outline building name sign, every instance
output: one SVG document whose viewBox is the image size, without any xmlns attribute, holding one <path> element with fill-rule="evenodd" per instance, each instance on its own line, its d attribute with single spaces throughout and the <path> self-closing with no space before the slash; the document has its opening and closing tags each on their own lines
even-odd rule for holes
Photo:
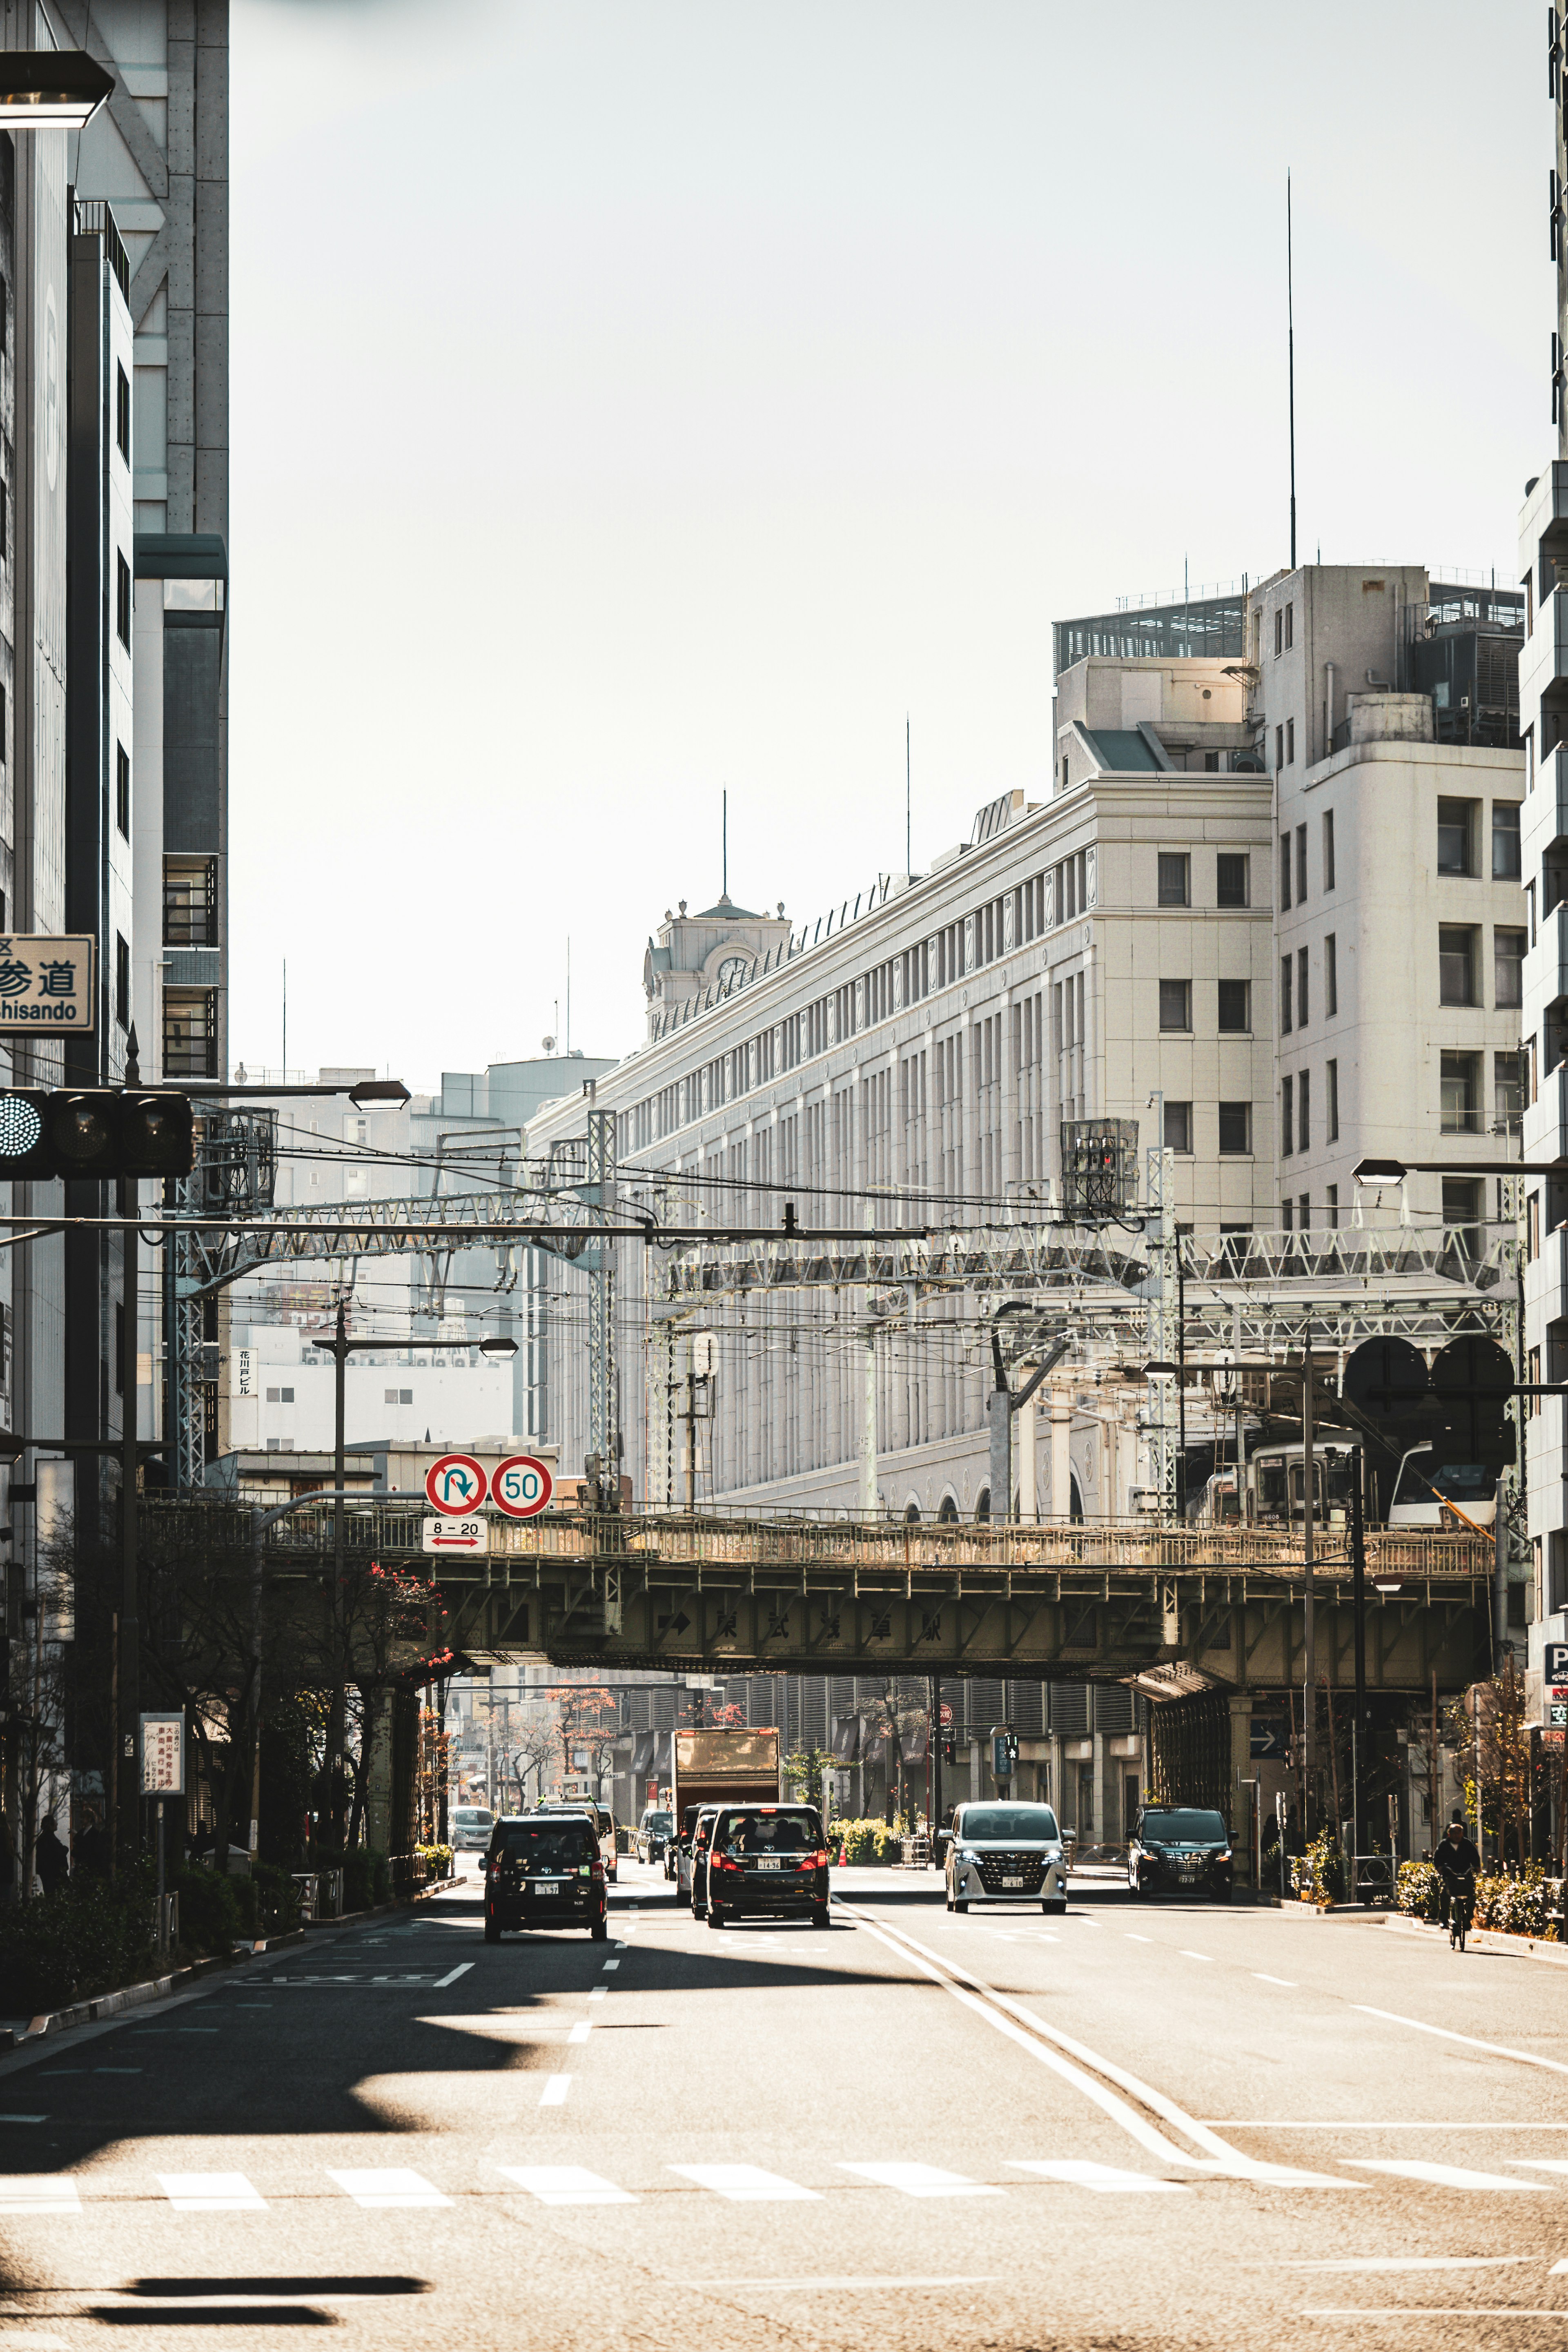
<svg viewBox="0 0 1568 2352">
<path fill-rule="evenodd" d="M 26 1027 L 39 1030 L 91 1032 L 95 1027 L 95 940 L 89 936 L 30 936 L 0 933 L 0 1029 Z"/>
</svg>

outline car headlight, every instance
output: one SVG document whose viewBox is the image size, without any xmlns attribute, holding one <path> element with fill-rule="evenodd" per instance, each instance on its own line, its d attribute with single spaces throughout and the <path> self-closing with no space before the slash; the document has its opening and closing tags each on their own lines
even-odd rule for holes
<svg viewBox="0 0 1568 2352">
<path fill-rule="evenodd" d="M 978 1857 L 973 1850 L 962 1849 L 957 1852 L 956 1859 L 960 1864 L 973 1864 L 977 1863 Z"/>
<path fill-rule="evenodd" d="M 1228 1847 L 1214 1850 L 1210 1859 L 1215 1863 L 1228 1862 L 1230 1858 Z"/>
</svg>

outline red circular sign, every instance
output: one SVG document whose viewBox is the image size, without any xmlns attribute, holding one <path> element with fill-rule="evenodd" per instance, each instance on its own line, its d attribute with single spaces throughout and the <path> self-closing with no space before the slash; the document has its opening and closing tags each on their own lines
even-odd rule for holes
<svg viewBox="0 0 1568 2352">
<path fill-rule="evenodd" d="M 942 1728 L 950 1727 L 953 1721 L 953 1711 L 951 1706 L 944 1702 L 939 1707 L 939 1719 Z"/>
<path fill-rule="evenodd" d="M 490 1480 L 490 1497 L 497 1508 L 509 1517 L 523 1518 L 536 1515 L 549 1506 L 552 1493 L 552 1476 L 549 1466 L 536 1457 L 519 1455 L 506 1457 L 497 1465 Z"/>
<path fill-rule="evenodd" d="M 488 1483 L 486 1469 L 473 1457 L 460 1452 L 442 1455 L 427 1470 L 425 1480 L 426 1494 L 433 1508 L 445 1516 L 464 1517 L 477 1511 L 486 1500 Z"/>
</svg>

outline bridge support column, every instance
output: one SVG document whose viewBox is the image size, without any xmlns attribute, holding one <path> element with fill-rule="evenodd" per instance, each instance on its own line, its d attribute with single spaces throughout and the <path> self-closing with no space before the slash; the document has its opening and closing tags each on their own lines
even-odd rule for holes
<svg viewBox="0 0 1568 2352">
<path fill-rule="evenodd" d="M 1241 1784 L 1256 1776 L 1250 1751 L 1250 1722 L 1253 1702 L 1250 1693 L 1229 1697 L 1231 1745 L 1232 1825 L 1242 1840 L 1234 1853 L 1234 1882 L 1246 1886 L 1253 1885 L 1252 1790 Z"/>
<path fill-rule="evenodd" d="M 1031 1396 L 1018 1407 L 1016 1444 L 1020 1520 L 1025 1523 L 1037 1520 L 1035 1399 Z"/>
<path fill-rule="evenodd" d="M 1071 1514 L 1071 1485 L 1070 1440 L 1072 1422 L 1072 1403 L 1070 1392 L 1052 1387 L 1050 1394 L 1051 1441 L 1051 1518 L 1063 1526 L 1068 1523 Z"/>
</svg>

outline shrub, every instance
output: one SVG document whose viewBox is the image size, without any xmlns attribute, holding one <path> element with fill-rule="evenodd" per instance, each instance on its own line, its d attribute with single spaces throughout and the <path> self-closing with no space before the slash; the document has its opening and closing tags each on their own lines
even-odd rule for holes
<svg viewBox="0 0 1568 2352">
<path fill-rule="evenodd" d="M 450 1874 L 453 1858 L 453 1848 L 446 1843 L 417 1845 L 413 1851 L 426 1862 L 427 1875 L 432 1878 L 443 1878 Z"/>
<path fill-rule="evenodd" d="M 237 1886 L 244 1883 L 189 1864 L 176 1874 L 171 1884 L 179 1895 L 179 1928 L 181 1944 L 193 1952 L 209 1955 L 228 1952 L 244 1933 L 243 1914 Z"/>
<path fill-rule="evenodd" d="M 889 1865 L 900 1858 L 900 1842 L 899 1832 L 879 1818 L 863 1819 L 840 1819 L 834 1822 L 829 1833 L 829 1851 L 841 1851 L 847 1864 L 860 1865 Z"/>
<path fill-rule="evenodd" d="M 1419 1918 L 1436 1920 L 1441 1916 L 1441 1880 L 1436 1867 L 1429 1862 L 1408 1861 L 1400 1865 L 1395 1890 L 1395 1906 L 1400 1912 Z"/>
<path fill-rule="evenodd" d="M 10 2014 L 30 2016 L 120 1988 L 151 1973 L 153 1955 L 153 1906 L 139 1884 L 127 1892 L 90 1882 L 48 1897 L 34 1898 L 0 1909 L 0 2009 Z"/>
<path fill-rule="evenodd" d="M 295 1924 L 298 1906 L 298 1892 L 289 1870 L 278 1865 L 257 1861 L 253 1865 L 250 1882 L 255 1891 L 257 1933 L 281 1933 Z"/>
<path fill-rule="evenodd" d="M 1292 1883 L 1298 1894 L 1307 1893 L 1316 1902 L 1342 1901 L 1345 1891 L 1344 1858 L 1334 1829 L 1326 1824 L 1303 1855 L 1292 1859 Z"/>
</svg>

